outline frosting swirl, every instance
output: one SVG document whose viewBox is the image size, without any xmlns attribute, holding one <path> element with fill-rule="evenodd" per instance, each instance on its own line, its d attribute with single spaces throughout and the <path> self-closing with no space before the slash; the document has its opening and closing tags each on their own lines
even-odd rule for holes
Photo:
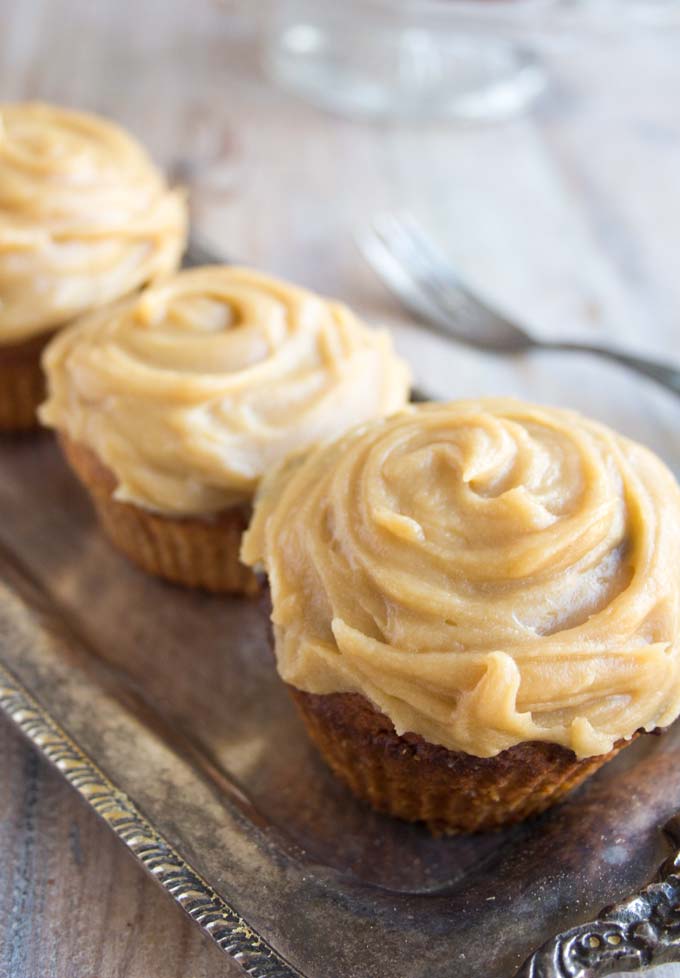
<svg viewBox="0 0 680 978">
<path fill-rule="evenodd" d="M 401 408 L 408 397 L 409 370 L 394 353 L 388 334 L 367 328 L 343 305 L 250 270 L 215 266 L 181 272 L 137 296 L 94 314 L 57 335 L 43 357 L 50 394 L 39 415 L 44 423 L 61 429 L 94 450 L 118 479 L 117 497 L 164 513 L 183 515 L 210 513 L 251 498 L 261 475 L 288 453 L 340 435 L 352 425 Z"/>
<path fill-rule="evenodd" d="M 249 564 L 263 562 L 270 576 L 279 671 L 286 682 L 311 693 L 359 692 L 392 719 L 398 733 L 415 732 L 433 743 L 479 756 L 491 756 L 522 741 L 559 742 L 582 757 L 608 752 L 616 740 L 671 723 L 680 712 L 680 581 L 676 564 L 680 541 L 680 493 L 674 478 L 659 459 L 643 447 L 573 412 L 529 405 L 507 398 L 414 407 L 392 418 L 358 428 L 334 445 L 289 464 L 263 483 L 241 557 Z"/>
<path fill-rule="evenodd" d="M 102 118 L 38 103 L 0 104 L 0 344 L 12 344 L 62 325 L 84 312 L 131 293 L 150 280 L 176 269 L 184 246 L 186 218 L 183 194 L 169 189 L 141 146 L 120 128 Z"/>
</svg>

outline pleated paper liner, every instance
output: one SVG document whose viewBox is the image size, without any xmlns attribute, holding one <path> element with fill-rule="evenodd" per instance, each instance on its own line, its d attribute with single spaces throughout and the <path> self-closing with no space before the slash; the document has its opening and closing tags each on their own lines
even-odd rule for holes
<svg viewBox="0 0 680 978">
<path fill-rule="evenodd" d="M 38 425 L 36 412 L 45 395 L 45 383 L 40 361 L 42 351 L 52 337 L 53 331 L 21 343 L 10 345 L 0 345 L 0 431 L 5 432 L 30 430 Z"/>
<path fill-rule="evenodd" d="M 116 500 L 113 496 L 116 484 L 115 477 L 92 450 L 60 433 L 59 440 L 65 455 L 72 468 L 91 496 L 102 528 L 114 546 L 145 571 L 172 582 L 209 591 L 253 595 L 259 592 L 259 583 L 254 573 L 239 561 L 241 537 L 248 524 L 251 509 L 245 505 L 231 507 L 212 517 L 175 518 L 154 513 L 132 504 Z"/>
<path fill-rule="evenodd" d="M 608 754 L 578 760 L 573 751 L 556 744 L 537 742 L 522 743 L 491 758 L 482 758 L 432 745 L 416 734 L 397 735 L 390 720 L 378 711 L 360 694 L 313 695 L 289 687 L 310 737 L 334 773 L 358 796 L 380 812 L 412 822 L 423 821 L 435 835 L 485 831 L 523 820 L 554 805 L 632 741 L 620 740 Z"/>
</svg>

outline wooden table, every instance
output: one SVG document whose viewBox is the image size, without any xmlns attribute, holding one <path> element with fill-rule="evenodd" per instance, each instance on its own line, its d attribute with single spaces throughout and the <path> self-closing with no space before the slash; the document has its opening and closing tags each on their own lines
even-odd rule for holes
<svg viewBox="0 0 680 978">
<path fill-rule="evenodd" d="M 400 348 L 413 359 L 419 384 L 439 396 L 505 392 L 580 407 L 649 443 L 680 471 L 680 407 L 673 398 L 619 369 L 581 357 L 536 356 L 502 360 L 450 345 L 408 323 L 358 257 L 350 233 L 371 211 L 393 206 L 410 208 L 436 232 L 468 279 L 538 332 L 619 342 L 666 358 L 678 356 L 680 213 L 680 119 L 676 106 L 680 80 L 676 38 L 665 34 L 590 38 L 552 35 L 545 44 L 555 81 L 552 93 L 532 119 L 488 127 L 361 125 L 327 116 L 271 88 L 259 73 L 253 15 L 243 14 L 249 3 L 219 7 L 200 0 L 189 7 L 180 0 L 95 3 L 85 0 L 0 0 L 0 88 L 3 99 L 43 98 L 110 113 L 140 135 L 163 164 L 192 163 L 195 218 L 205 236 L 226 254 L 347 299 L 369 318 L 392 324 Z M 0 731 L 0 978 L 205 978 L 239 973 L 151 882 L 70 790 L 3 722 Z"/>
</svg>

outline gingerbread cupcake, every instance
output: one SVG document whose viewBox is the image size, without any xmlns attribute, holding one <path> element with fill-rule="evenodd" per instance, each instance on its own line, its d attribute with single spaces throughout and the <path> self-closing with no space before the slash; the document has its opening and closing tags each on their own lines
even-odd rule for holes
<svg viewBox="0 0 680 978">
<path fill-rule="evenodd" d="M 251 592 L 256 588 L 255 576 L 239 562 L 240 538 L 250 516 L 252 498 L 262 476 L 289 453 L 335 438 L 353 425 L 403 408 L 409 394 L 409 370 L 394 353 L 388 334 L 367 328 L 343 305 L 253 271 L 215 266 L 184 271 L 135 297 L 92 315 L 56 337 L 43 357 L 50 394 L 40 413 L 42 422 L 58 430 L 68 460 L 93 497 L 102 524 L 114 544 L 146 570 L 173 581 L 217 591 Z"/>
<path fill-rule="evenodd" d="M 82 314 L 135 291 L 147 283 L 176 269 L 185 244 L 186 224 L 185 201 L 179 192 L 171 191 L 142 148 L 120 128 L 98 117 L 39 103 L 0 104 L 0 392 L 0 431 L 28 429 L 36 424 L 36 409 L 45 394 L 40 362 L 42 350 L 54 332 Z"/>
<path fill-rule="evenodd" d="M 680 713 L 680 585 L 676 557 L 680 544 L 680 492 L 672 475 L 653 453 L 597 423 L 570 412 L 502 398 L 419 406 L 355 429 L 337 443 L 290 462 L 263 483 L 243 549 L 245 563 L 263 565 L 270 576 L 277 668 L 295 697 L 310 734 L 333 770 L 360 796 L 385 813 L 427 823 L 436 831 L 475 831 L 522 819 L 550 806 L 625 746 L 638 732 L 667 727 Z"/>
</svg>

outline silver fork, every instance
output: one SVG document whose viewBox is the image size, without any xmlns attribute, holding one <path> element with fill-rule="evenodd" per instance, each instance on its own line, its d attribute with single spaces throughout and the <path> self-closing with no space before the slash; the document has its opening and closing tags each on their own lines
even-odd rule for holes
<svg viewBox="0 0 680 978">
<path fill-rule="evenodd" d="M 514 353 L 535 349 L 557 350 L 589 353 L 612 360 L 656 381 L 676 394 L 680 394 L 680 369 L 613 348 L 575 341 L 557 341 L 537 339 L 528 332 L 478 299 L 460 279 L 455 270 L 415 220 L 407 215 L 386 214 L 376 217 L 368 228 L 357 235 L 357 242 L 365 258 L 385 284 L 417 319 L 437 332 L 480 348 L 501 353 Z"/>
</svg>

